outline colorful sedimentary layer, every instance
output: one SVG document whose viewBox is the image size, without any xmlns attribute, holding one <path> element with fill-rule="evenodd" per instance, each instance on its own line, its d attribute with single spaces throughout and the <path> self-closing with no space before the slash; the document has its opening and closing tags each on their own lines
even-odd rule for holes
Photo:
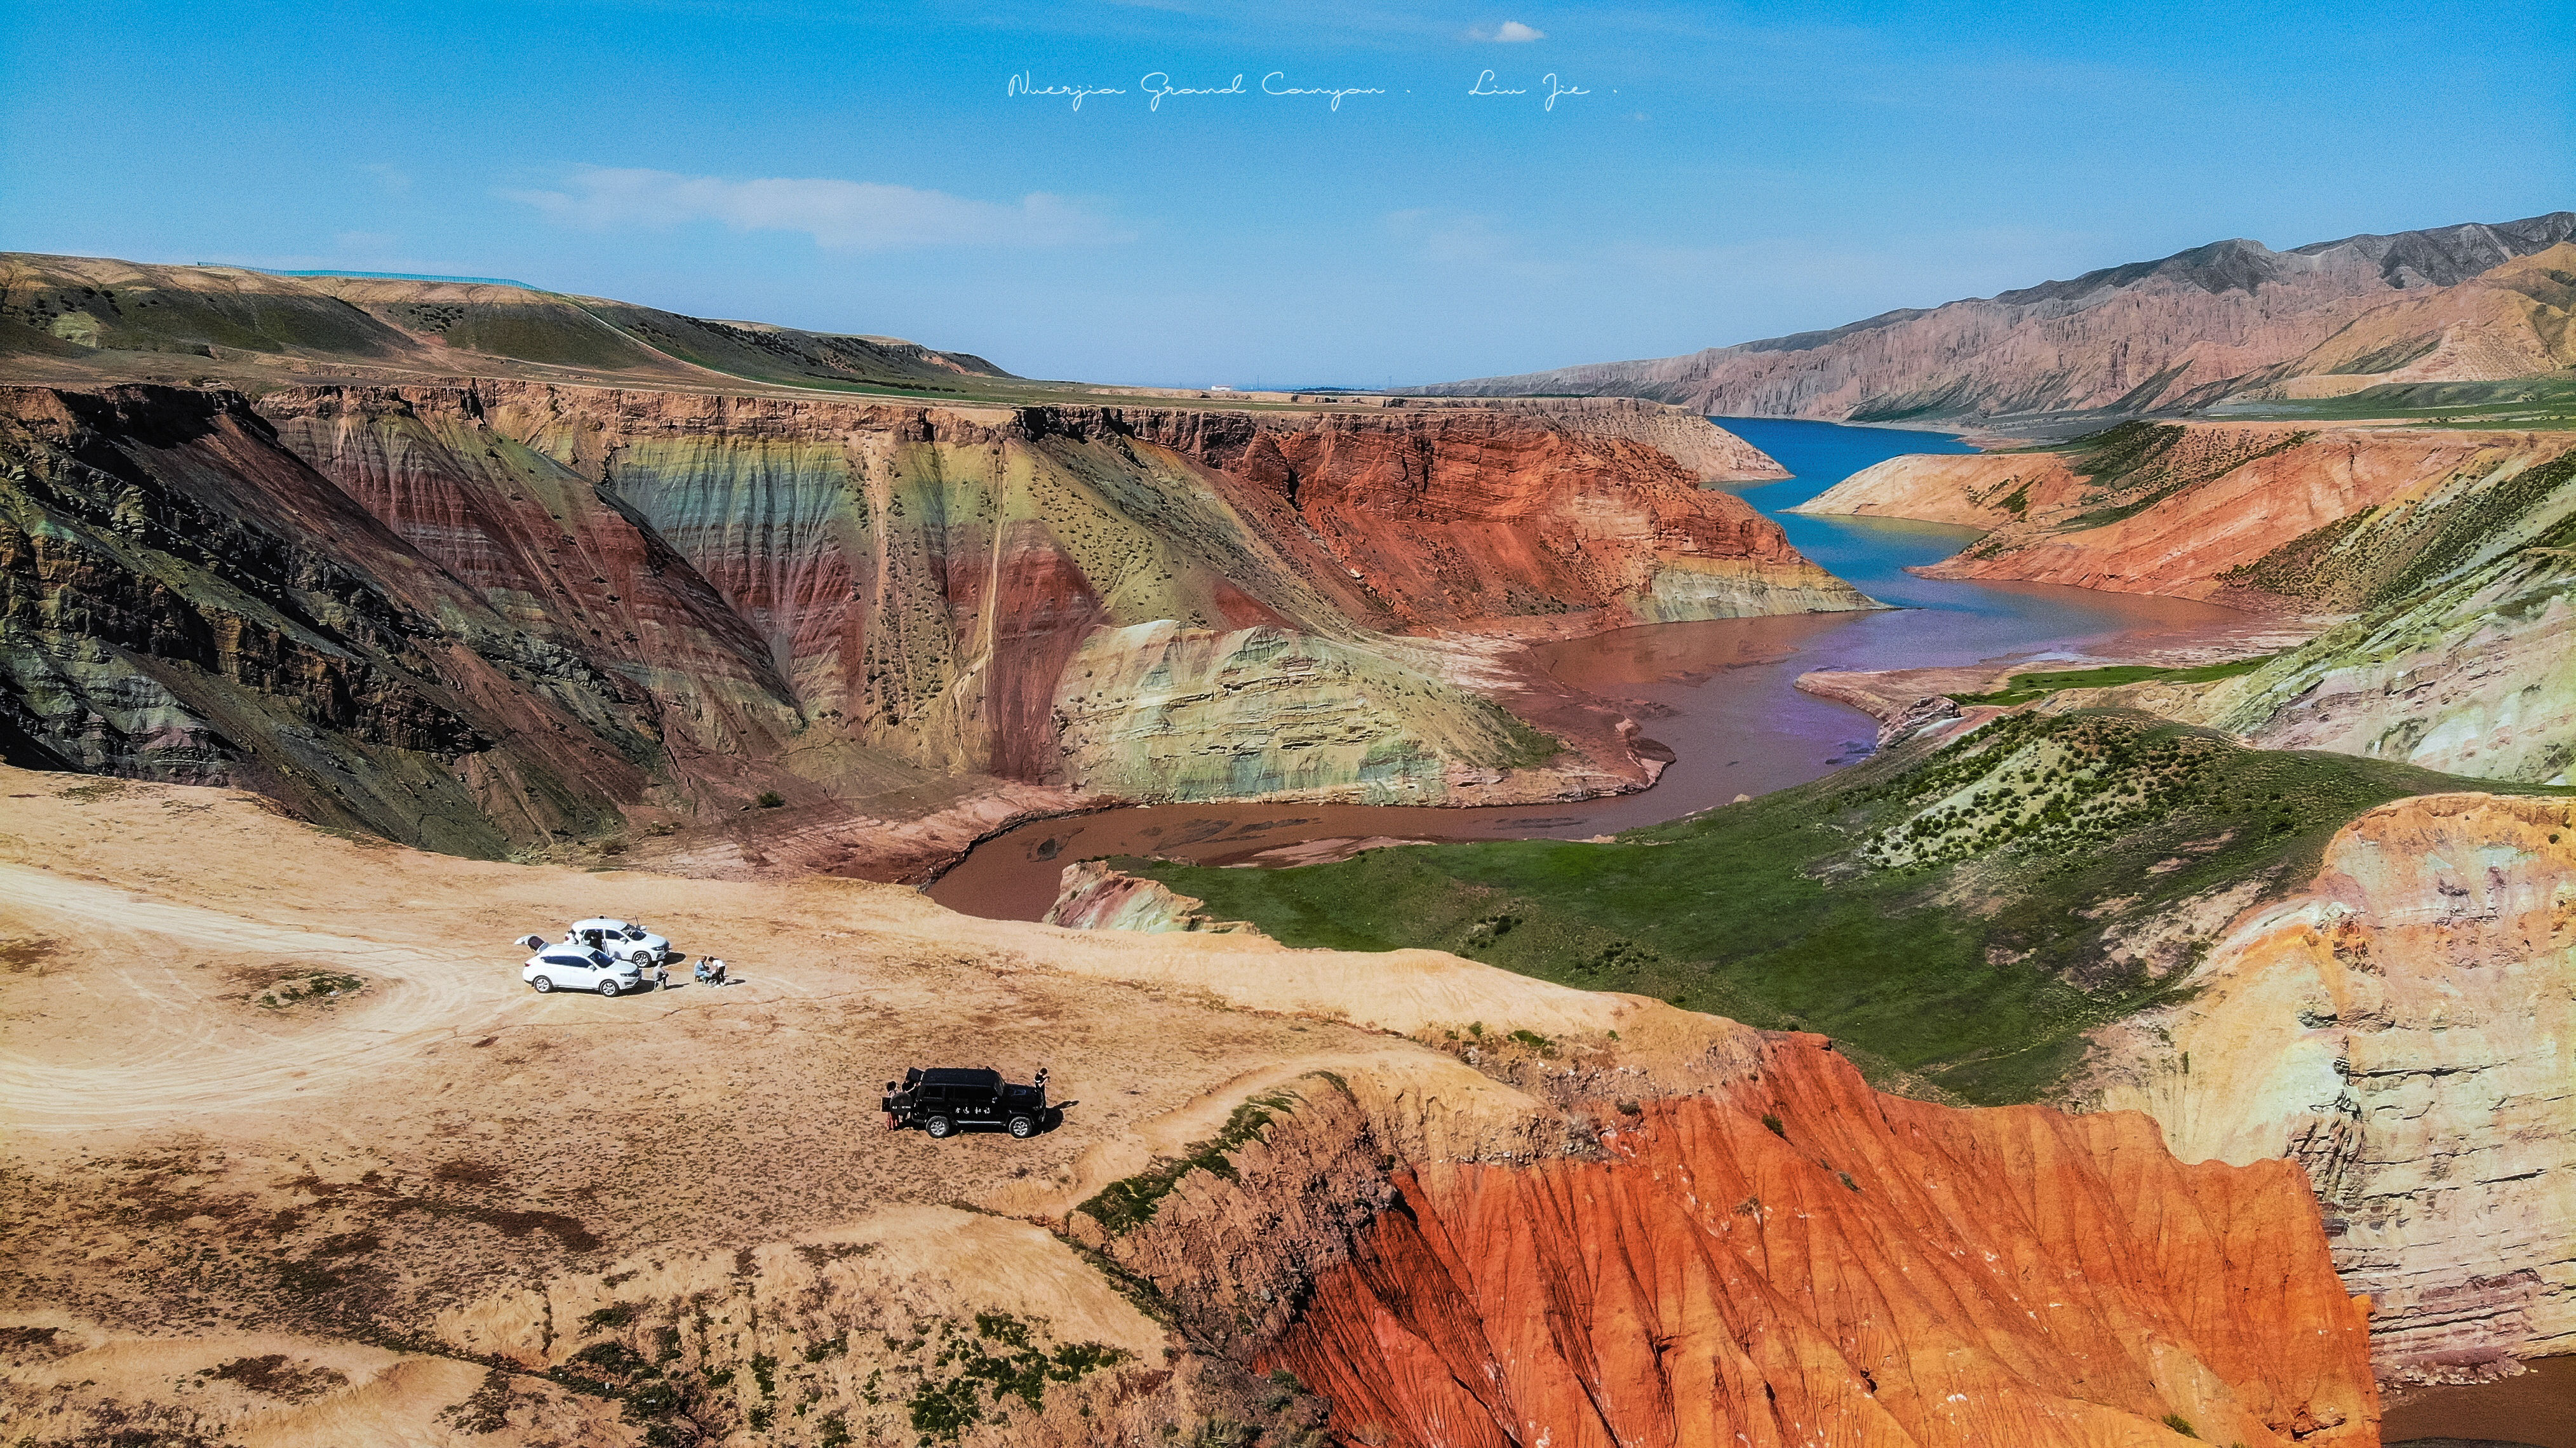
<svg viewBox="0 0 2576 1448">
<path fill-rule="evenodd" d="M 2253 240 L 2231 240 L 1996 296 L 1891 312 L 1836 328 L 1656 359 L 1594 364 L 1420 389 L 1438 395 L 1613 394 L 1653 398 L 1712 414 L 1896 423 L 2078 412 L 2138 413 L 2282 391 L 2291 379 L 2332 382 L 2326 394 L 2391 381 L 2523 375 L 2565 365 L 2566 243 L 2576 239 L 2576 213 L 2562 211 L 2512 222 L 2348 238 L 2277 252 Z"/>
<path fill-rule="evenodd" d="M 1559 1146 L 1541 1113 L 1428 1082 L 1384 1100 L 1384 1082 L 1307 1082 L 1257 1103 L 1278 1118 L 1229 1153 L 1225 1172 L 1185 1175 L 1141 1222 L 1115 1189 L 1075 1215 L 1074 1234 L 1162 1289 L 1195 1327 L 1330 1399 L 1339 1436 L 1407 1448 L 1548 1443 L 2178 1444 L 2186 1431 L 2211 1442 L 2375 1444 L 2377 1405 L 2367 1365 L 2367 1310 L 2333 1276 L 2313 1201 L 2293 1164 L 2182 1166 L 2137 1115 L 2066 1116 L 2038 1107 L 1966 1111 L 1877 1095 L 1820 1038 L 1743 1035 L 1702 1046 L 1700 1093 L 1674 1095 L 1651 1073 L 1580 1060 L 1570 1071 L 1523 1052 L 1522 1076 L 1596 1098 L 1567 1101 L 1577 1126 Z"/>
<path fill-rule="evenodd" d="M 1150 933 L 1209 930 L 1242 930 L 1250 927 L 1219 924 L 1202 913 L 1203 902 L 1174 892 L 1159 882 L 1130 876 L 1115 870 L 1103 861 L 1091 860 L 1065 866 L 1058 899 L 1043 917 L 1044 923 L 1077 929 L 1130 931 Z"/>
<path fill-rule="evenodd" d="M 1260 414 L 1069 406 L 955 408 L 485 382 L 468 386 L 280 388 L 257 401 L 188 389 L 16 390 L 7 422 L 8 723 L 13 757 L 145 777 L 252 784 L 319 818 L 479 853 L 645 827 L 634 856 L 697 862 L 707 841 L 664 839 L 669 827 L 723 827 L 731 864 L 906 870 L 949 829 L 875 850 L 879 823 L 941 812 L 993 824 L 981 800 L 998 790 L 1042 811 L 1102 793 L 1174 798 L 1253 794 L 1426 802 L 1550 798 L 1637 787 L 1652 770 L 1621 747 L 1561 750 L 1490 703 L 1439 648 L 1389 633 L 1589 631 L 1642 620 L 1868 606 L 1866 600 L 1796 554 L 1770 522 L 1646 444 L 1478 408 Z M 797 825 L 735 818 L 771 796 Z"/>
<path fill-rule="evenodd" d="M 1542 417 L 1567 430 L 1627 439 L 1661 450 L 1709 483 L 1781 480 L 1791 475 L 1778 462 L 1733 433 L 1713 425 L 1705 414 L 1685 408 L 1634 398 L 1601 396 L 1538 398 L 1478 398 L 1472 405 Z M 1406 398 L 1387 399 L 1387 406 L 1405 405 Z"/>
<path fill-rule="evenodd" d="M 2038 582 L 2206 599 L 2243 606 L 2347 611 L 2389 599 L 2528 539 L 2576 509 L 2568 457 L 2576 451 L 2576 434 L 2380 428 L 2300 429 L 2278 424 L 2135 424 L 2069 451 L 1896 458 L 1862 471 L 1798 508 L 1801 513 L 1906 517 L 1989 529 L 1987 537 L 1929 571 L 1936 576 Z"/>
<path fill-rule="evenodd" d="M 2225 728 L 2267 748 L 2330 748 L 2480 777 L 2548 783 L 2576 764 L 2575 572 L 2566 567 L 2576 531 L 2576 433 L 2350 428 L 2318 431 L 2252 424 L 2138 424 L 2063 451 L 1893 459 L 1845 480 L 1800 511 L 1918 518 L 1991 529 L 1983 540 L 1928 571 L 1938 576 L 2025 580 L 2210 599 L 2258 611 L 2360 614 L 2242 678 L 2181 688 L 2153 684 L 2073 696 L 2061 703 L 2124 705 Z"/>
<path fill-rule="evenodd" d="M 2178 718 L 2222 727 L 2270 749 L 2323 749 L 2393 759 L 2465 776 L 2564 785 L 2576 781 L 2576 546 L 2576 527 L 2562 522 L 2553 532 L 2411 599 L 2343 624 L 2245 676 L 2209 687 L 2167 709 Z"/>
<path fill-rule="evenodd" d="M 2101 1105 L 2153 1114 L 2180 1159 L 2253 1163 L 2286 1156 L 2302 1164 L 2324 1207 L 2326 1231 L 2345 1284 L 2371 1298 L 2373 1351 L 2382 1371 L 2404 1377 L 2472 1372 L 2503 1358 L 2576 1351 L 2576 964 L 2576 810 L 2563 800 L 2461 794 L 2409 798 L 2366 814 L 2337 836 L 2307 891 L 2246 914 L 2184 979 L 2185 1000 L 2097 1033 L 2086 1092 Z"/>
<path fill-rule="evenodd" d="M 1818 1036 L 1769 1034 L 1637 996 L 1552 986 L 1440 952 L 1291 950 L 1251 933 L 1113 934 L 954 916 L 912 890 L 834 879 L 726 881 L 465 860 L 299 825 L 245 793 L 0 769 L 0 1007 L 28 1022 L 0 1045 L 12 1110 L 0 1204 L 16 1231 L 0 1279 L 0 1416 L 37 1448 L 107 1441 L 556 1444 L 940 1442 L 982 1448 L 1181 1443 L 1472 1443 L 1538 1419 L 1521 1444 L 1594 1442 L 1607 1421 L 1648 1442 L 1781 1443 L 1849 1423 L 1858 1442 L 2181 1448 L 2180 1422 L 2212 1443 L 2364 1445 L 2374 1416 L 2360 1312 L 2339 1286 L 2295 1165 L 2179 1166 L 2142 1118 L 1947 1110 L 1875 1095 Z M 491 942 L 574 909 L 638 917 L 745 967 L 722 993 L 532 996 Z M 1026 1140 L 886 1131 L 874 1088 L 905 1064 L 1051 1065 L 1063 1122 Z M 283 998 L 277 986 L 327 968 L 333 993 Z"/>
</svg>

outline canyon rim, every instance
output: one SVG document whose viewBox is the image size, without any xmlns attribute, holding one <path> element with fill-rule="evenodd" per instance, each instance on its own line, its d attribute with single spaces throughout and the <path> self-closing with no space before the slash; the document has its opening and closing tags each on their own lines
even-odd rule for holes
<svg viewBox="0 0 2576 1448">
<path fill-rule="evenodd" d="M 0 46 L 0 1203 L 0 1437 L 16 1448 L 1984 1448 L 2576 1448 L 2576 184 L 2563 124 L 2576 37 L 2511 7 L 1909 9 L 1050 6 L 79 8 L 34 0 Z"/>
</svg>

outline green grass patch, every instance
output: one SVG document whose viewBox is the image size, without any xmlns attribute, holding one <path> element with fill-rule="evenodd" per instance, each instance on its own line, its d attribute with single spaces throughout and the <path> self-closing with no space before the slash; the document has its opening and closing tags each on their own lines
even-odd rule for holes
<svg viewBox="0 0 2576 1448">
<path fill-rule="evenodd" d="M 2576 426 L 2576 371 L 2562 371 L 2528 377 L 2498 380 L 2382 384 L 2338 398 L 2228 402 L 2209 409 L 2208 415 L 2221 418 L 2338 421 L 2389 420 L 2420 426 L 2486 429 L 2508 427 L 2559 430 Z"/>
<path fill-rule="evenodd" d="M 1982 694 L 1955 694 L 1948 696 L 1962 705 L 2020 705 L 2062 689 L 2110 688 L 2152 680 L 2180 683 L 2217 681 L 2252 672 L 2278 655 L 2266 655 L 2202 666 L 2175 668 L 2134 665 L 2107 666 L 2081 670 L 2041 671 L 2013 675 L 2004 689 Z"/>
<path fill-rule="evenodd" d="M 1298 1098 L 1290 1091 L 1278 1090 L 1250 1098 L 1236 1108 L 1215 1136 L 1190 1145 L 1179 1158 L 1159 1161 L 1141 1173 L 1114 1182 L 1078 1207 L 1113 1233 L 1123 1233 L 1153 1218 L 1160 1203 L 1189 1172 L 1205 1170 L 1231 1181 L 1237 1179 L 1229 1154 L 1257 1136 L 1277 1113 L 1292 1106 Z"/>
<path fill-rule="evenodd" d="M 971 1335 L 960 1324 L 942 1319 L 936 1327 L 940 1345 L 931 1367 L 905 1405 L 910 1424 L 925 1440 L 956 1441 L 965 1430 L 984 1421 L 988 1406 L 997 1408 L 1005 1397 L 1015 1397 L 1032 1409 L 1042 1407 L 1047 1383 L 1070 1383 L 1130 1358 L 1126 1351 L 1096 1342 L 1060 1343 L 1050 1351 L 1033 1341 L 1032 1324 L 1004 1312 L 976 1313 Z"/>
<path fill-rule="evenodd" d="M 1364 950 L 1437 947 L 1562 985 L 1643 993 L 1765 1027 L 1820 1030 L 1891 1066 L 1980 1104 L 2039 1097 L 2080 1056 L 2082 1032 L 2169 997 L 2171 985 L 2112 952 L 2110 935 L 2154 922 L 2177 903 L 2254 880 L 2279 893 L 2305 884 L 2333 833 L 2362 811 L 2409 794 L 2456 789 L 2532 791 L 2345 755 L 2257 751 L 2134 712 L 2097 711 L 2010 717 L 1938 750 L 1902 749 L 1816 782 L 1597 844 L 1543 840 L 1387 848 L 1333 864 L 1282 870 L 1209 869 L 1159 859 L 1118 862 L 1294 945 Z"/>
</svg>

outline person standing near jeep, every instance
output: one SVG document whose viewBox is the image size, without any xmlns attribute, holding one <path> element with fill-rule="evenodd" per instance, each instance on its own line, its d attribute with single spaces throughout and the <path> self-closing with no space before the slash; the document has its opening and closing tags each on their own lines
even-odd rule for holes
<svg viewBox="0 0 2576 1448">
<path fill-rule="evenodd" d="M 1026 1139 L 1061 1122 L 1063 1108 L 1046 1102 L 1043 1068 L 1036 1083 L 1024 1085 L 1006 1082 L 998 1070 L 987 1068 L 909 1068 L 901 1084 L 889 1080 L 881 1104 L 889 1129 L 898 1130 L 917 1125 L 934 1139 L 943 1139 L 970 1125 L 1001 1125 L 1015 1138 Z"/>
</svg>

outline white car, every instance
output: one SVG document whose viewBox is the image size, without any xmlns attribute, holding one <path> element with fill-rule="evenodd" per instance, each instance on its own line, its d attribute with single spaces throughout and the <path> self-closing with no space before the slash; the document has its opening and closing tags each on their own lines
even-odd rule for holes
<svg viewBox="0 0 2576 1448">
<path fill-rule="evenodd" d="M 679 959 L 666 938 L 652 933 L 639 924 L 612 918 L 592 918 L 574 922 L 567 934 L 566 945 L 601 950 L 618 959 L 631 960 L 647 966 L 666 964 Z"/>
<path fill-rule="evenodd" d="M 561 944 L 544 946 L 525 963 L 522 977 L 540 994 L 557 990 L 594 991 L 603 996 L 614 997 L 643 984 L 635 961 L 614 959 L 604 952 L 579 946 Z"/>
</svg>

